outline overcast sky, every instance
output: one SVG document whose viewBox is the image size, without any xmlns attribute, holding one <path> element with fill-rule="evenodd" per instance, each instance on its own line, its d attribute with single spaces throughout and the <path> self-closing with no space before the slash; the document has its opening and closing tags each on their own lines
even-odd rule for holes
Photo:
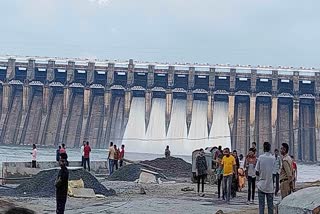
<svg viewBox="0 0 320 214">
<path fill-rule="evenodd" d="M 189 62 L 245 64 L 309 66 L 320 67 L 320 1 L 312 0 L 176 0 L 10 0 L 0 0 L 0 6 L 1 10 L 0 15 L 1 24 L 0 39 L 0 54 L 30 55 L 74 57 L 95 57 L 103 59 L 130 59 L 158 62 Z"/>
</svg>

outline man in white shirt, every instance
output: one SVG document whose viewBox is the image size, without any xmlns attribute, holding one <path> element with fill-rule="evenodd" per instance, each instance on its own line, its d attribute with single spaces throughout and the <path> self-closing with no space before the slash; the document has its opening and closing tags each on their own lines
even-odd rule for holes
<svg viewBox="0 0 320 214">
<path fill-rule="evenodd" d="M 256 174 L 258 177 L 258 181 L 257 186 L 258 190 L 259 208 L 259 214 L 264 214 L 265 204 L 265 198 L 267 198 L 268 214 L 273 214 L 273 197 L 274 193 L 273 180 L 273 170 L 275 162 L 275 157 L 270 153 L 271 147 L 270 143 L 268 142 L 264 142 L 263 146 L 264 150 L 264 154 L 260 155 L 257 162 L 256 167 Z"/>
<path fill-rule="evenodd" d="M 81 153 L 82 157 L 81 162 L 81 166 L 84 166 L 84 148 L 86 144 L 86 141 L 83 141 L 83 145 L 81 147 Z"/>
<path fill-rule="evenodd" d="M 37 145 L 33 144 L 33 149 L 31 153 L 32 157 L 32 168 L 36 168 L 37 151 L 36 146 Z"/>
</svg>

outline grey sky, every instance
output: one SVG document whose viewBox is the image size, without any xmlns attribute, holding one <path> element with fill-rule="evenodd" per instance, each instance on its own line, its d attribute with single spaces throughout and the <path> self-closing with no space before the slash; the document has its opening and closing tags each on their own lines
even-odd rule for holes
<svg viewBox="0 0 320 214">
<path fill-rule="evenodd" d="M 275 0 L 129 0 L 0 0 L 1 13 L 0 54 L 36 55 L 47 56 L 82 57 L 95 57 L 103 59 L 127 59 L 132 58 L 136 60 L 170 62 L 192 62 L 244 64 L 311 66 L 320 67 L 320 22 L 320 1 Z"/>
</svg>

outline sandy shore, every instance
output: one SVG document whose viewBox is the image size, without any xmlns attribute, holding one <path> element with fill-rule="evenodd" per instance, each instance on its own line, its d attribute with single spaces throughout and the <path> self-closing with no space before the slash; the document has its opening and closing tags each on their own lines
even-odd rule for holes
<svg viewBox="0 0 320 214">
<path fill-rule="evenodd" d="M 247 193 L 246 189 L 242 192 L 238 193 L 237 197 L 231 200 L 231 204 L 227 204 L 223 201 L 217 198 L 217 186 L 205 185 L 205 197 L 198 197 L 195 191 L 181 191 L 182 188 L 188 187 L 196 189 L 196 185 L 188 181 L 182 181 L 174 183 L 170 182 L 161 184 L 145 184 L 141 185 L 133 182 L 128 182 L 110 181 L 102 180 L 103 185 L 110 187 L 116 190 L 118 195 L 106 198 L 96 198 L 92 199 L 74 198 L 69 197 L 66 206 L 66 214 L 91 213 L 118 213 L 122 214 L 137 213 L 210 213 L 216 213 L 219 209 L 226 213 L 235 213 L 246 212 L 246 214 L 257 213 L 258 204 L 251 205 L 246 205 L 246 201 Z M 25 207 L 33 210 L 39 213 L 55 213 L 55 198 L 29 198 L 1 197 L 0 201 L 2 201 L 0 212 L 13 205 Z M 140 194 L 141 186 L 145 189 L 146 194 Z M 275 198 L 275 203 L 279 202 L 279 198 Z"/>
</svg>

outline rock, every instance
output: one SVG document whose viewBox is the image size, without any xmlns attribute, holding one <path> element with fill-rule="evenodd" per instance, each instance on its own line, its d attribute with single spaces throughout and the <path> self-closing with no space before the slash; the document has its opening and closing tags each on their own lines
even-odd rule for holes
<svg viewBox="0 0 320 214">
<path fill-rule="evenodd" d="M 182 191 L 194 191 L 194 188 L 189 187 L 185 187 L 180 190 Z"/>
<path fill-rule="evenodd" d="M 148 184 L 153 183 L 153 184 L 158 183 L 157 177 L 158 179 L 159 174 L 155 172 L 149 170 L 141 169 L 141 171 L 139 179 L 139 183 L 144 183 Z"/>
<path fill-rule="evenodd" d="M 307 214 L 320 213 L 320 187 L 310 187 L 298 191 L 284 198 L 281 202 L 278 207 L 278 214 Z"/>
<path fill-rule="evenodd" d="M 96 196 L 94 190 L 89 188 L 73 188 L 72 187 L 73 197 L 78 198 L 95 198 Z"/>
<path fill-rule="evenodd" d="M 221 210 L 219 210 L 215 213 L 218 214 L 223 214 L 225 213 Z"/>
</svg>

